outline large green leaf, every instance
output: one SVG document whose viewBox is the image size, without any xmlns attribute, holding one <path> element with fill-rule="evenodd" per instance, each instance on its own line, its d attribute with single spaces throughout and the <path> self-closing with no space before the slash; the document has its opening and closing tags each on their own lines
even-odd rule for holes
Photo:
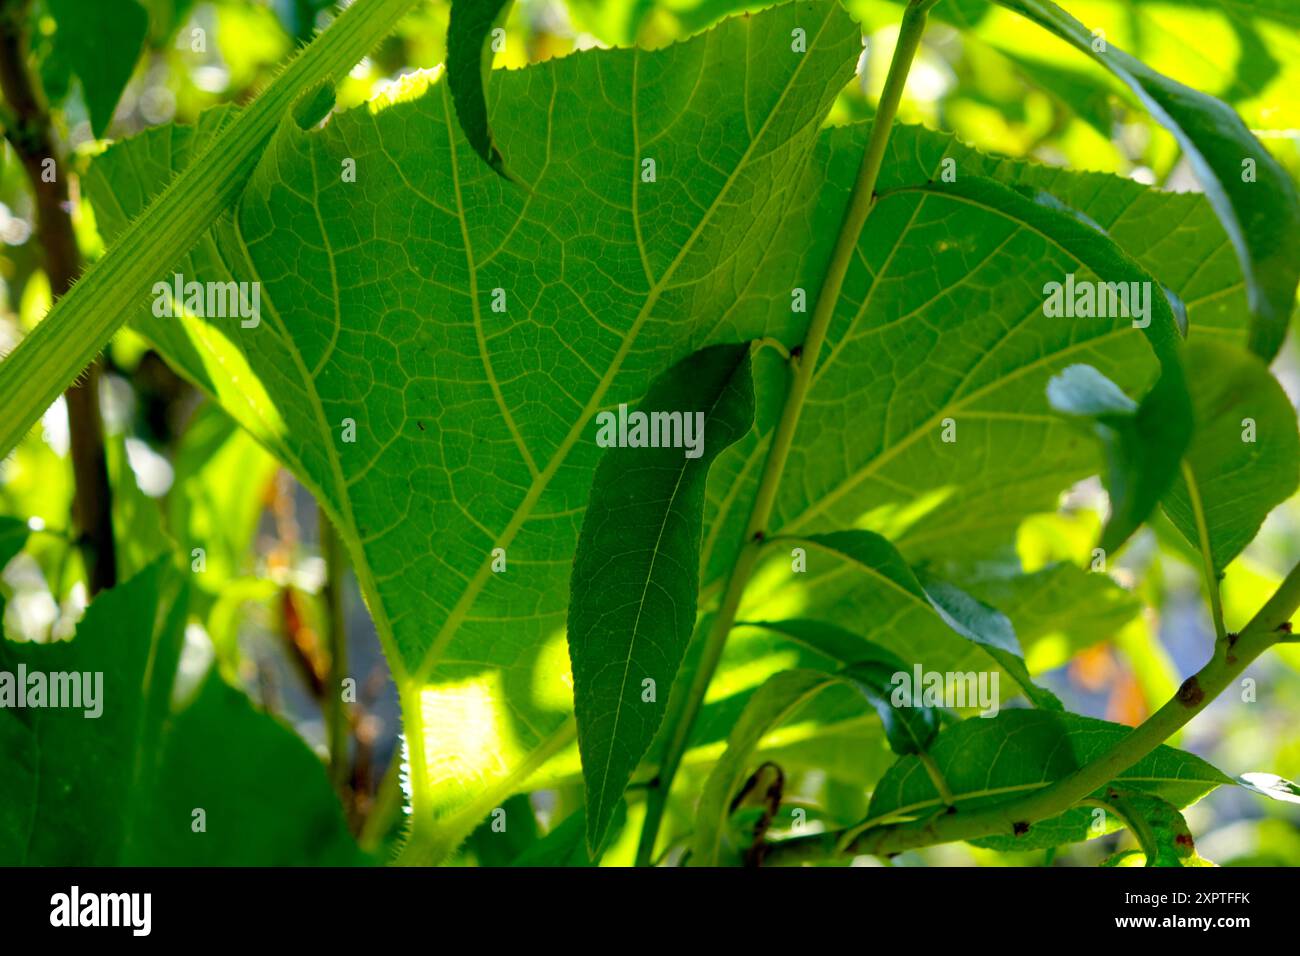
<svg viewBox="0 0 1300 956">
<path fill-rule="evenodd" d="M 1076 217 L 1018 194 L 1003 202 L 977 204 L 926 185 L 950 167 L 957 177 L 991 175 L 1031 194 L 1048 190 L 1093 221 L 1185 301 L 1194 332 L 1199 322 L 1228 337 L 1244 337 L 1241 277 L 1219 225 L 1202 197 L 1162 194 L 1113 176 L 1071 173 L 984 156 L 940 134 L 898 126 L 882 170 L 881 199 L 864 231 L 795 442 L 789 473 L 796 476 L 779 493 L 773 531 L 799 534 L 853 526 L 878 531 L 894 542 L 910 563 L 980 557 L 1013 544 L 1016 526 L 1030 513 L 1055 510 L 1059 494 L 1101 465 L 1091 443 L 1050 410 L 1045 386 L 1054 374 L 1084 359 L 1137 399 L 1157 376 L 1153 352 L 1127 320 L 1069 320 L 1044 317 L 1042 286 L 1067 274 L 1134 275 L 1132 262 Z M 788 555 L 774 556 L 758 575 L 764 586 L 742 604 L 742 618 L 788 616 L 816 606 L 818 616 L 853 629 L 863 620 L 891 620 L 895 609 L 847 586 L 846 577 L 825 564 L 791 575 Z M 788 235 L 769 268 L 792 270 L 791 285 L 812 284 L 851 178 L 865 131 L 856 125 L 825 133 L 814 170 L 822 205 L 790 223 Z M 704 557 L 709 579 L 720 578 L 733 559 L 768 440 L 762 435 L 728 453 L 714 468 L 722 480 L 710 489 L 710 527 Z M 901 637 L 869 635 L 906 658 L 918 656 L 940 669 L 968 669 L 973 661 L 959 642 L 911 617 Z M 1157 291 L 1151 332 L 1170 366 L 1178 337 L 1169 310 Z M 943 442 L 945 422 L 956 426 L 955 441 Z M 802 262 L 789 264 L 790 249 L 805 249 Z M 856 437 L 847 447 L 837 437 L 847 432 Z"/>
<path fill-rule="evenodd" d="M 639 398 L 657 373 L 704 344 L 774 336 L 798 344 L 808 316 L 791 309 L 793 290 L 815 291 L 861 155 L 865 126 L 815 132 L 859 48 L 855 29 L 832 4 L 785 6 L 658 52 L 592 52 L 492 78 L 493 131 L 525 191 L 491 173 L 459 134 L 446 89 L 414 78 L 370 112 L 341 113 L 322 131 L 281 130 L 236 213 L 177 268 L 197 278 L 263 280 L 263 320 L 255 330 L 227 320 L 141 318 L 137 323 L 179 369 L 209 391 L 319 495 L 342 529 L 399 679 L 408 676 L 438 813 L 482 814 L 570 739 L 563 633 L 567 572 L 597 456 L 594 413 Z M 1008 544 L 1025 515 L 1054 508 L 1060 492 L 1098 468 L 1098 452 L 1049 410 L 1045 383 L 1065 366 L 1086 360 L 1138 401 L 1160 370 L 1148 341 L 1125 320 L 1063 323 L 1042 316 L 1042 285 L 1069 272 L 1102 277 L 1133 266 L 1094 230 L 1008 189 L 990 207 L 923 186 L 953 157 L 959 173 L 1052 192 L 1102 226 L 1144 269 L 1185 299 L 1191 322 L 1240 336 L 1241 273 L 1204 198 L 1161 194 L 1117 177 L 1073 174 L 981 156 L 940 134 L 897 126 L 880 180 L 882 196 L 861 239 L 796 441 L 771 530 L 801 533 L 863 526 L 886 534 L 913 565 L 929 558 L 978 556 Z M 935 669 L 970 669 L 982 654 L 925 607 L 884 607 L 827 561 L 791 575 L 788 556 L 772 555 L 741 611 L 745 618 L 785 619 L 816 606 L 818 617 L 848 627 L 879 621 L 872 640 Z M 216 115 L 197 129 L 159 129 L 109 151 L 93 168 L 88 187 L 108 236 L 209 139 Z M 765 428 L 724 453 L 710 472 L 703 559 L 706 598 L 714 597 L 738 546 L 766 448 Z M 510 570 L 493 575 L 490 552 L 505 548 Z M 657 181 L 642 182 L 640 158 L 657 159 Z M 795 26 L 808 30 L 807 53 L 789 48 Z M 340 440 L 343 418 L 357 422 L 357 444 Z M 339 179 L 343 160 L 357 160 L 357 183 Z M 939 438 L 946 417 L 959 423 L 955 444 Z M 730 77 L 762 61 L 744 89 Z M 496 288 L 507 293 L 506 313 L 491 311 Z M 394 274 L 394 254 L 412 264 Z"/>
<path fill-rule="evenodd" d="M 319 761 L 293 732 L 253 710 L 246 699 L 211 673 L 193 698 L 172 704 L 186 615 L 185 590 L 161 560 L 92 602 L 72 641 L 38 645 L 0 641 L 0 671 L 10 674 L 80 673 L 84 688 L 100 688 L 81 708 L 5 708 L 0 711 L 0 738 L 6 742 L 6 785 L 0 797 L 0 860 L 11 865 L 197 865 L 354 863 L 360 860 Z"/>
<path fill-rule="evenodd" d="M 991 718 L 971 718 L 943 731 L 928 752 L 951 790 L 958 813 L 1016 799 L 1041 789 L 1101 755 L 1131 732 L 1131 728 L 1069 713 L 1011 709 Z M 1114 787 L 1155 796 L 1179 808 L 1186 807 L 1217 787 L 1234 782 L 1199 757 L 1162 745 L 1115 778 Z M 869 813 L 871 821 L 918 819 L 947 810 L 928 772 L 916 757 L 902 757 L 880 782 L 872 797 Z M 1091 809 L 1080 806 L 1056 817 L 1031 824 L 1023 833 L 979 839 L 976 844 L 1005 851 L 1044 848 L 1085 839 L 1090 835 Z"/>
<path fill-rule="evenodd" d="M 1156 120 L 1170 130 L 1184 152 L 1233 243 L 1246 278 L 1253 320 L 1250 335 L 1251 350 L 1268 361 L 1275 357 L 1284 341 L 1294 305 L 1296 284 L 1300 274 L 1300 201 L 1286 172 L 1250 132 L 1235 111 L 1217 99 L 1173 81 L 1108 42 L 1097 42 L 1092 32 L 1050 0 L 996 0 L 1000 4 L 1035 22 L 1103 65 L 1132 91 Z"/>
<path fill-rule="evenodd" d="M 473 823 L 544 756 L 571 739 L 564 634 L 570 564 L 597 460 L 595 414 L 642 396 L 657 373 L 708 343 L 758 338 L 766 329 L 736 292 L 764 279 L 756 268 L 788 214 L 806 201 L 800 190 L 821 119 L 851 72 L 860 44 L 856 28 L 835 2 L 785 5 L 656 52 L 621 50 L 584 53 L 492 78 L 493 132 L 520 185 L 499 177 L 469 148 L 456 123 L 447 86 L 418 75 L 373 109 L 345 112 L 310 134 L 287 122 L 269 148 L 237 210 L 186 260 L 158 275 L 261 282 L 262 321 L 138 318 L 137 324 L 182 372 L 205 388 L 312 489 L 342 531 L 405 700 L 416 763 L 429 767 L 423 810 L 447 817 L 449 832 Z M 194 130 L 160 129 L 109 151 L 96 165 L 90 187 L 109 241 L 171 170 L 202 150 L 220 116 Z M 807 31 L 806 53 L 791 49 L 794 28 Z M 356 160 L 356 183 L 342 181 L 345 159 Z M 656 160 L 654 181 L 642 181 L 643 158 Z M 356 443 L 343 441 L 344 418 L 356 423 Z M 497 548 L 504 549 L 507 571 L 492 573 Z M 788 303 L 789 286 L 763 292 Z M 733 79 L 759 61 L 746 86 Z"/>
<path fill-rule="evenodd" d="M 754 399 L 748 344 L 709 347 L 684 359 L 655 381 L 637 410 L 605 413 L 609 440 L 637 442 L 643 447 L 609 447 L 597 468 L 573 563 L 567 634 L 574 681 L 575 713 L 586 781 L 589 848 L 596 851 L 629 780 L 661 724 L 669 691 L 695 624 L 705 483 L 713 460 L 753 427 Z M 655 421 L 661 416 L 668 422 L 661 431 Z M 643 417 L 638 440 L 636 416 Z M 677 415 L 674 433 L 669 416 Z"/>
<path fill-rule="evenodd" d="M 1207 551 L 1215 573 L 1220 572 L 1252 541 L 1270 511 L 1293 494 L 1300 479 L 1300 439 L 1295 408 L 1264 362 L 1255 356 L 1229 344 L 1212 341 L 1190 342 L 1186 355 L 1196 423 L 1195 436 L 1186 456 L 1186 467 L 1162 504 L 1172 521 L 1193 546 Z"/>
</svg>

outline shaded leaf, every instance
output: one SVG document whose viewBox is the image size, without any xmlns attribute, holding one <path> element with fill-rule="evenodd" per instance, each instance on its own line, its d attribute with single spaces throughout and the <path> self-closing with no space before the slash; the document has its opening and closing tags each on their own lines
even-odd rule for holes
<svg viewBox="0 0 1300 956">
<path fill-rule="evenodd" d="M 594 859 L 589 855 L 585 837 L 586 833 L 585 810 L 580 808 L 557 825 L 548 833 L 516 857 L 509 865 L 515 867 L 590 867 L 598 865 L 599 858 Z M 626 803 L 620 802 L 616 808 L 610 827 L 612 833 L 622 829 L 626 818 Z"/>
<path fill-rule="evenodd" d="M 0 796 L 0 860 L 11 865 L 284 865 L 355 863 L 361 861 L 319 760 L 293 732 L 252 708 L 245 697 L 211 673 L 193 698 L 172 703 L 186 617 L 185 589 L 174 580 L 164 558 L 118 587 L 101 593 L 90 606 L 72 641 L 38 645 L 0 641 L 0 664 L 5 672 L 102 674 L 102 691 L 93 703 L 99 717 L 86 716 L 88 708 L 0 709 L 0 738 L 6 742 L 6 786 Z M 203 810 L 206 829 L 200 828 L 196 810 Z"/>
<path fill-rule="evenodd" d="M 489 125 L 486 89 L 493 55 L 486 41 L 494 26 L 504 20 L 513 0 L 452 0 L 447 38 L 447 81 L 451 91 L 458 121 L 470 145 L 491 168 L 505 176 L 504 162 Z"/>
<path fill-rule="evenodd" d="M 668 694 L 695 624 L 703 502 L 708 471 L 714 459 L 753 426 L 754 400 L 748 344 L 709 347 L 678 363 L 653 384 L 636 412 L 610 412 L 605 424 L 623 444 L 625 423 L 639 412 L 649 420 L 650 434 L 661 440 L 672 437 L 656 430 L 658 415 L 678 414 L 677 439 L 660 447 L 610 447 L 596 471 L 573 566 L 568 623 L 568 640 L 574 680 L 574 706 L 586 782 L 589 848 L 598 849 L 621 795 L 661 723 Z M 698 447 L 683 446 L 693 432 Z"/>
<path fill-rule="evenodd" d="M 1164 800 L 1146 793 L 1118 791 L 1111 789 L 1103 800 L 1123 817 L 1123 821 L 1141 844 L 1146 867 L 1172 867 L 1195 866 L 1198 859 L 1192 834 L 1180 811 Z"/>
</svg>

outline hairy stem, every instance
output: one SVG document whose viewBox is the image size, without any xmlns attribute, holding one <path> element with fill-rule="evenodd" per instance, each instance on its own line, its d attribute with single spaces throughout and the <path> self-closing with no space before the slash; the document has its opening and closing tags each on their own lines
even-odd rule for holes
<svg viewBox="0 0 1300 956">
<path fill-rule="evenodd" d="M 30 0 L 8 0 L 0 6 L 0 86 L 7 108 L 5 135 L 26 172 L 35 198 L 37 239 L 41 247 L 53 301 L 57 302 L 70 288 L 83 267 L 73 225 L 64 157 L 58 148 L 44 95 L 28 68 L 30 49 Z M 116 585 L 116 564 L 109 483 L 98 394 L 99 364 L 95 362 L 65 393 L 74 481 L 73 512 L 91 595 Z"/>
<path fill-rule="evenodd" d="M 302 93 L 340 78 L 378 43 L 416 0 L 356 0 L 270 84 L 269 88 L 241 112 L 202 155 L 171 181 L 103 256 L 0 365 L 0 407 L 6 411 L 0 422 L 0 456 L 9 452 L 57 396 L 89 364 L 129 315 L 143 304 L 160 268 L 185 254 L 219 215 L 236 201 L 276 127 Z"/>
<path fill-rule="evenodd" d="M 343 598 L 344 573 L 346 566 L 345 553 L 337 531 L 323 508 L 317 510 L 320 547 L 326 570 L 323 594 L 327 617 L 325 625 L 329 650 L 329 666 L 324 695 L 330 758 L 330 776 L 341 799 L 349 799 L 351 725 L 347 707 L 343 700 L 341 690 L 348 666 L 347 630 Z"/>
<path fill-rule="evenodd" d="M 672 730 L 658 775 L 648 787 L 646 815 L 636 859 L 637 865 L 649 865 L 653 859 L 657 835 L 672 783 L 688 744 L 690 733 L 719 661 L 766 534 L 778 490 L 825 337 L 862 229 L 876 201 L 875 188 L 908 74 L 924 30 L 927 12 L 938 0 L 911 0 L 903 15 L 900 33 L 860 167 L 816 302 L 781 415 L 773 435 L 745 531 L 741 550 L 730 574 L 718 612 L 707 635 L 698 666 L 687 690 L 667 719 Z"/>
<path fill-rule="evenodd" d="M 772 864 L 821 859 L 837 850 L 854 854 L 887 855 L 936 844 L 1023 832 L 1025 827 L 1065 812 L 1138 762 L 1199 713 L 1222 692 L 1265 650 L 1290 636 L 1289 619 L 1300 605 L 1300 565 L 1290 572 L 1271 599 L 1239 634 L 1216 642 L 1211 660 L 1195 675 L 1184 682 L 1174 697 L 1102 756 L 1065 777 L 1025 797 L 980 810 L 941 814 L 919 821 L 878 825 L 870 821 L 840 833 L 824 833 L 771 846 L 766 860 Z"/>
</svg>

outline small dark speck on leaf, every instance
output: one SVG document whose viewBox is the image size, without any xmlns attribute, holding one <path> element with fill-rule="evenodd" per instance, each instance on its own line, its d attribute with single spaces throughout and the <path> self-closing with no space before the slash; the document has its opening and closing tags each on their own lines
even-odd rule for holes
<svg viewBox="0 0 1300 956">
<path fill-rule="evenodd" d="M 1013 824 L 1013 830 L 1015 835 L 1018 836 L 1022 835 L 1028 832 L 1030 828 L 1029 822 L 1019 821 Z"/>
<path fill-rule="evenodd" d="M 1284 621 L 1277 627 L 1277 631 L 1285 633 L 1292 633 L 1292 621 Z"/>
<path fill-rule="evenodd" d="M 803 351 L 802 345 L 795 345 L 790 351 L 790 355 L 791 359 L 797 359 L 802 355 Z"/>
<path fill-rule="evenodd" d="M 946 812 L 949 815 L 955 814 L 957 811 L 956 805 L 948 805 Z"/>
<path fill-rule="evenodd" d="M 417 421 L 417 425 L 420 431 L 425 431 L 425 429 L 422 423 L 423 422 Z"/>
<path fill-rule="evenodd" d="M 754 533 L 752 540 L 756 542 L 763 542 L 765 539 L 765 531 L 759 530 Z"/>
<path fill-rule="evenodd" d="M 1179 833 L 1175 838 L 1175 843 L 1180 846 L 1191 848 L 1194 847 L 1193 839 L 1189 833 Z"/>
<path fill-rule="evenodd" d="M 1235 645 L 1239 637 L 1239 634 L 1235 632 L 1231 632 L 1226 635 L 1227 637 L 1228 644 L 1230 647 Z"/>
<path fill-rule="evenodd" d="M 1204 700 L 1204 692 L 1200 687 L 1196 676 L 1191 676 L 1183 683 L 1177 694 L 1178 701 L 1187 707 L 1196 707 Z"/>
</svg>

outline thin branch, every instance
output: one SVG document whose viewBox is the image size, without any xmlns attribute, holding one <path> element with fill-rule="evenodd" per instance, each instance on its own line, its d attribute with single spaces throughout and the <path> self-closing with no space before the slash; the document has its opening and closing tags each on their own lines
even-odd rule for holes
<svg viewBox="0 0 1300 956">
<path fill-rule="evenodd" d="M 1300 605 L 1300 564 L 1289 573 L 1270 600 L 1235 638 L 1216 643 L 1211 660 L 1195 675 L 1186 680 L 1172 699 L 1103 755 L 1052 784 L 1025 797 L 974 811 L 957 810 L 918 821 L 885 825 L 866 824 L 838 833 L 824 833 L 773 844 L 768 853 L 768 863 L 788 863 L 827 858 L 838 849 L 851 854 L 887 855 L 936 844 L 1023 833 L 1035 823 L 1059 815 L 1085 799 L 1138 762 L 1199 713 L 1222 692 L 1265 650 L 1291 637 L 1290 619 Z"/>
<path fill-rule="evenodd" d="M 29 69 L 30 0 L 11 0 L 0 6 L 0 88 L 8 108 L 5 136 L 24 167 L 36 201 L 36 235 L 40 244 L 53 302 L 67 293 L 83 267 L 71 217 L 65 158 L 57 144 L 42 92 Z M 74 515 L 91 595 L 116 584 L 116 565 L 111 510 L 111 494 L 104 448 L 103 425 L 98 401 L 99 361 L 95 361 L 65 393 L 74 479 Z"/>
</svg>

